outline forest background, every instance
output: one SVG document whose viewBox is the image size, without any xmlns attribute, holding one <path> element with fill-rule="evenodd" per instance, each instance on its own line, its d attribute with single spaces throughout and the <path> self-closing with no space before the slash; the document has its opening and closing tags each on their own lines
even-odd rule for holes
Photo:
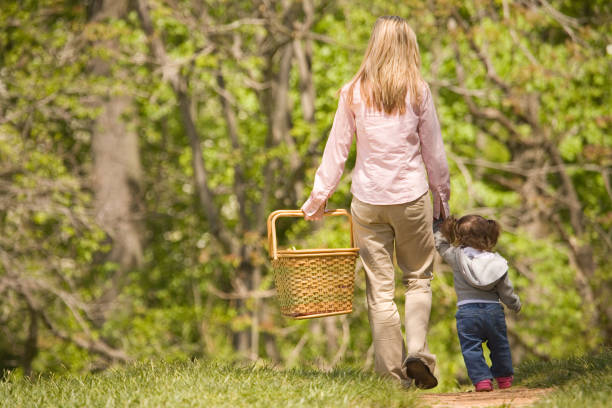
<svg viewBox="0 0 612 408">
<path fill-rule="evenodd" d="M 353 314 L 308 321 L 291 321 L 279 315 L 267 249 L 266 216 L 276 208 L 299 208 L 307 196 L 337 107 L 336 91 L 353 76 L 360 63 L 375 19 L 382 14 L 407 17 L 419 39 L 424 75 L 434 95 L 451 169 L 452 213 L 475 212 L 498 219 L 504 229 L 497 250 L 510 261 L 510 276 L 525 306 L 519 315 L 506 314 L 514 360 L 548 359 L 591 352 L 612 345 L 612 185 L 612 11 L 609 1 L 529 0 L 326 1 L 90 0 L 2 0 L 0 10 L 0 368 L 22 374 L 99 371 L 118 363 L 151 358 L 169 360 L 208 359 L 262 361 L 284 367 L 308 366 L 326 370 L 340 364 L 372 369 L 373 355 L 365 305 L 363 270 L 358 270 Z M 454 325 L 455 300 L 449 268 L 437 259 L 429 346 L 438 356 L 441 380 L 450 384 L 467 382 Z M 284 246 L 348 246 L 348 229 L 341 219 L 309 224 L 302 220 L 283 220 L 277 227 Z M 345 174 L 328 207 L 349 208 L 354 147 Z M 402 284 L 397 282 L 397 301 L 402 306 Z"/>
</svg>

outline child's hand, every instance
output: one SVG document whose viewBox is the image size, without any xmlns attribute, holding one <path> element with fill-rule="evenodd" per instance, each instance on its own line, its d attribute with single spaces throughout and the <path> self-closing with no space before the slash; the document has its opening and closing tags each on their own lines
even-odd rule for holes
<svg viewBox="0 0 612 408">
<path fill-rule="evenodd" d="M 436 232 L 440 229 L 440 227 L 444 220 L 442 218 L 438 218 L 433 220 L 433 231 Z"/>
<path fill-rule="evenodd" d="M 452 216 L 450 216 L 443 220 L 443 221 L 440 227 L 440 230 L 442 234 L 451 244 L 454 243 L 456 237 L 455 236 L 455 229 L 456 219 Z"/>
</svg>

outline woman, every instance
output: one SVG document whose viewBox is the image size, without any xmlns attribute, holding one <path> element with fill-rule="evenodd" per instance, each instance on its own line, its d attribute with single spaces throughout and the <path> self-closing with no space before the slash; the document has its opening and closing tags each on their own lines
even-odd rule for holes
<svg viewBox="0 0 612 408">
<path fill-rule="evenodd" d="M 448 213 L 448 200 L 450 196 L 449 172 L 439 125 L 430 90 L 420 75 L 420 57 L 415 34 L 404 19 L 394 16 L 377 18 L 361 67 L 354 78 L 340 90 L 339 104 L 310 197 L 302 207 L 306 220 L 317 220 L 322 217 L 328 199 L 338 185 L 355 133 L 357 146 L 357 157 L 352 176 L 352 195 L 351 211 L 353 218 L 354 237 L 365 269 L 368 313 L 373 338 L 376 372 L 396 378 L 405 384 L 412 380 L 421 388 L 436 387 L 435 358 L 428 350 L 426 339 L 432 298 L 430 286 L 435 249 L 432 228 L 433 219 L 444 218 Z M 405 288 L 405 318 L 406 344 L 402 338 L 400 316 L 394 300 L 395 285 L 394 250 Z M 428 189 L 433 193 L 433 209 L 428 193 Z"/>
</svg>

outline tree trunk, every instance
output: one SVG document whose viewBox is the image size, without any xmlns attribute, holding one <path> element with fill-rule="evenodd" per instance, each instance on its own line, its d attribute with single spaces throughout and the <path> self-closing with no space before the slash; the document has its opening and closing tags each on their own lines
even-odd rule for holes
<svg viewBox="0 0 612 408">
<path fill-rule="evenodd" d="M 140 225 L 138 213 L 140 205 L 140 194 L 142 175 L 137 135 L 124 120 L 132 110 L 132 97 L 128 94 L 109 93 L 100 96 L 96 103 L 100 108 L 101 112 L 92 131 L 93 181 L 95 196 L 95 208 L 97 221 L 107 233 L 112 243 L 112 249 L 107 260 L 117 264 L 118 268 L 109 289 L 103 295 L 101 301 L 103 306 L 99 317 L 101 320 L 120 290 L 122 278 L 129 269 L 140 266 L 143 260 Z M 128 0 L 93 0 L 88 7 L 90 21 L 100 21 L 108 18 L 115 19 L 123 18 L 128 10 Z M 97 59 L 91 62 L 91 70 L 94 75 L 107 77 L 112 80 L 111 61 Z M 118 49 L 118 40 L 105 40 L 104 47 Z"/>
<path fill-rule="evenodd" d="M 28 336 L 25 343 L 25 347 L 22 364 L 25 376 L 30 377 L 32 373 L 32 362 L 38 353 L 38 316 L 35 310 L 29 308 L 28 312 L 30 320 L 28 327 Z"/>
</svg>

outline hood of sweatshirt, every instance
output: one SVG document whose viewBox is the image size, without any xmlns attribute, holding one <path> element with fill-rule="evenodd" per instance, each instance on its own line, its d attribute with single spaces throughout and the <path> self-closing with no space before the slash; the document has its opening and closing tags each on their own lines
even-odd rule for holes
<svg viewBox="0 0 612 408">
<path fill-rule="evenodd" d="M 508 271 L 508 265 L 506 260 L 500 255 L 496 253 L 478 251 L 468 247 L 459 251 L 459 261 L 462 266 L 461 270 L 464 277 L 471 286 L 485 290 L 491 290 L 496 284 Z"/>
</svg>

